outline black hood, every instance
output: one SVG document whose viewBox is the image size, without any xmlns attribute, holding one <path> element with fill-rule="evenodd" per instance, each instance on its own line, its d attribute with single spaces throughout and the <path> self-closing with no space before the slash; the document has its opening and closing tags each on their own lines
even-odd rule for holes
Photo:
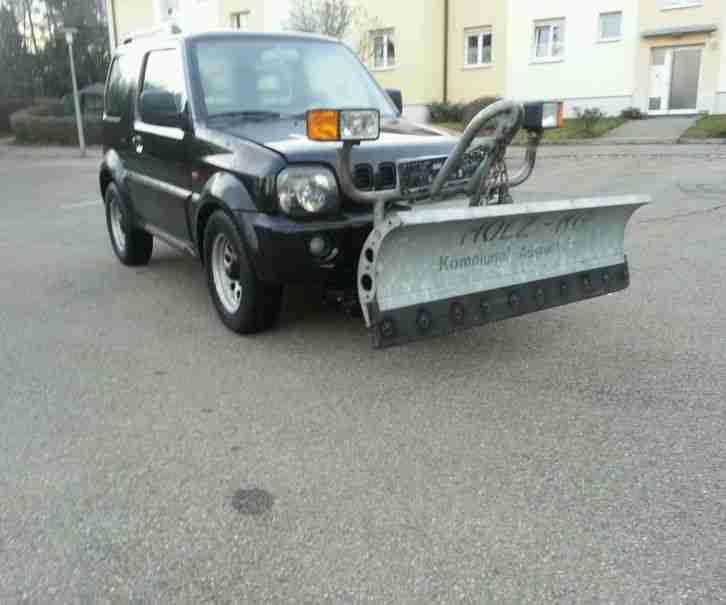
<svg viewBox="0 0 726 605">
<path fill-rule="evenodd" d="M 267 147 L 283 155 L 289 163 L 316 163 L 320 162 L 335 165 L 336 152 L 340 147 L 340 143 L 322 143 L 309 140 L 306 135 L 306 120 L 297 119 L 281 120 L 250 121 L 217 128 L 226 134 L 246 139 Z M 354 149 L 354 159 L 358 161 L 367 161 L 372 163 L 391 162 L 404 158 L 438 155 L 448 155 L 456 143 L 456 139 L 437 130 L 414 124 L 402 119 L 395 119 L 382 121 L 380 138 L 376 141 L 365 142 Z"/>
</svg>

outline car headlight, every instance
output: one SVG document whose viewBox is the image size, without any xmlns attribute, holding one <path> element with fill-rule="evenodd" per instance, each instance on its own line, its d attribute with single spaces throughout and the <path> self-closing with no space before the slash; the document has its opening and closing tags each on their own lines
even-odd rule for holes
<svg viewBox="0 0 726 605">
<path fill-rule="evenodd" d="M 309 167 L 298 166 L 284 169 L 277 177 L 277 190 L 280 207 L 282 211 L 290 215 L 301 214 L 301 210 L 308 213 L 317 214 L 330 211 L 337 208 L 339 196 L 337 182 L 331 170 L 322 166 Z"/>
</svg>

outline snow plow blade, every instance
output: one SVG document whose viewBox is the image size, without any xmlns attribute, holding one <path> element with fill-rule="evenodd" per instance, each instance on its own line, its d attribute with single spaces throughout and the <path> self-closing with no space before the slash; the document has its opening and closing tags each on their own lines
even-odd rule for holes
<svg viewBox="0 0 726 605">
<path fill-rule="evenodd" d="M 374 347 L 383 348 L 427 337 L 436 336 L 620 291 L 629 286 L 628 265 L 624 250 L 625 228 L 632 214 L 650 199 L 642 196 L 619 197 L 467 207 L 434 204 L 408 210 L 392 211 L 371 232 L 361 253 L 358 274 L 358 292 L 366 323 L 371 332 Z"/>
</svg>

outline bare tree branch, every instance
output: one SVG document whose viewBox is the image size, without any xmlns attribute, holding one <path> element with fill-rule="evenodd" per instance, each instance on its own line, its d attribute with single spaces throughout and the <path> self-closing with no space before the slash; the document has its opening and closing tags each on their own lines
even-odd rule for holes
<svg viewBox="0 0 726 605">
<path fill-rule="evenodd" d="M 323 34 L 342 40 L 350 31 L 360 10 L 359 6 L 349 0 L 293 0 L 290 12 L 290 17 L 286 25 L 287 29 L 298 31 Z"/>
<path fill-rule="evenodd" d="M 32 39 L 34 53 L 37 55 L 38 53 L 38 45 L 35 30 L 30 0 L 25 0 L 24 4 L 27 14 L 31 35 L 31 41 Z"/>
</svg>

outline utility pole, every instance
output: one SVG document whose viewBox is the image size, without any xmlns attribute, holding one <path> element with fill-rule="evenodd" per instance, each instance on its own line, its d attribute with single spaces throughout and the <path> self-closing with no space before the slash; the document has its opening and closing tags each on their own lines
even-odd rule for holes
<svg viewBox="0 0 726 605">
<path fill-rule="evenodd" d="M 72 80 L 74 102 L 80 150 L 81 157 L 85 157 L 86 153 L 86 149 L 84 131 L 80 105 L 79 94 L 76 75 L 73 52 L 73 43 L 74 35 L 79 31 L 75 28 L 62 28 L 60 32 L 64 33 L 69 52 L 69 56 Z"/>
</svg>

